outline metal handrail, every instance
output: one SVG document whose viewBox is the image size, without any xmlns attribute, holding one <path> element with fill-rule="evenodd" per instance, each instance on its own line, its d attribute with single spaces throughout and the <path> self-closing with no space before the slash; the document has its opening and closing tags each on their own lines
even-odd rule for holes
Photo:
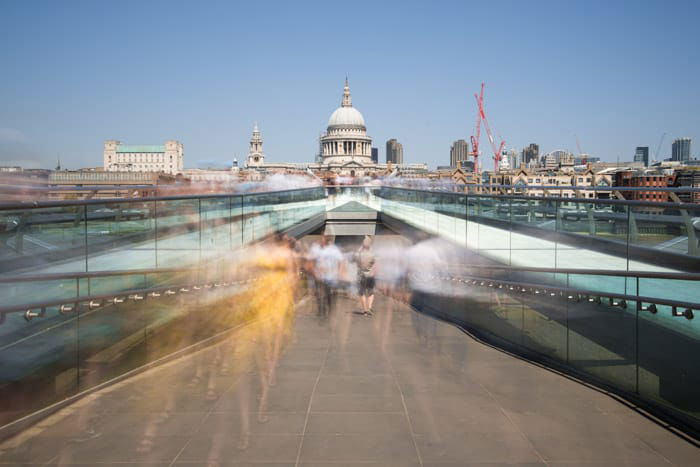
<svg viewBox="0 0 700 467">
<path fill-rule="evenodd" d="M 281 194 L 296 191 L 313 191 L 324 186 L 317 187 L 246 193 L 230 193 L 162 196 L 158 197 L 123 198 L 106 198 L 86 200 L 54 200 L 30 201 L 0 202 L 0 211 L 38 208 L 130 203 L 141 203 L 159 201 L 165 201 L 224 198 L 231 197 L 252 197 L 273 194 Z M 519 196 L 515 194 L 498 194 L 453 192 L 386 185 L 379 186 L 371 185 L 328 185 L 324 187 L 350 188 L 369 188 L 378 189 L 382 188 L 436 194 L 447 194 L 485 198 L 529 200 L 561 201 L 569 203 L 576 202 L 598 204 L 632 206 L 644 206 L 661 208 L 690 209 L 698 209 L 699 205 L 694 203 L 653 202 L 634 200 L 628 200 L 584 198 L 568 198 L 553 196 Z M 657 191 L 680 192 L 700 192 L 700 189 L 678 189 L 672 188 L 658 189 L 651 187 L 638 188 L 634 187 L 613 187 L 602 189 L 592 187 L 543 186 L 539 189 L 571 189 L 581 191 L 589 190 L 598 191 Z M 515 187 L 510 185 L 453 185 L 461 189 L 471 187 Z"/>
<path fill-rule="evenodd" d="M 535 267 L 496 265 L 462 264 L 461 267 L 472 267 L 476 269 L 484 269 L 503 270 L 523 272 L 531 272 L 554 273 L 581 275 L 592 275 L 613 276 L 639 278 L 662 279 L 700 281 L 700 273 L 670 272 L 637 271 L 621 270 L 591 269 L 559 268 Z"/>
<path fill-rule="evenodd" d="M 160 189 L 166 185 L 130 185 L 99 185 L 61 186 L 43 186 L 21 185 L 10 185 L 0 183 L 0 189 L 5 189 L 10 188 L 14 190 L 21 190 L 23 189 L 40 192 L 71 191 L 78 191 L 113 190 L 125 191 L 147 189 L 147 190 Z"/>
<path fill-rule="evenodd" d="M 0 211 L 7 210 L 34 209 L 37 208 L 82 206 L 93 205 L 141 203 L 163 201 L 190 200 L 205 199 L 228 198 L 241 198 L 281 194 L 293 192 L 301 192 L 317 190 L 322 186 L 307 188 L 289 189 L 274 191 L 243 193 L 206 194 L 190 195 L 177 195 L 158 197 L 122 198 L 107 198 L 84 200 L 44 200 L 28 201 L 0 202 Z"/>
<path fill-rule="evenodd" d="M 693 310 L 700 310 L 700 303 L 696 303 L 652 297 L 588 290 L 554 286 L 526 282 L 498 280 L 498 279 L 467 275 L 468 279 L 488 284 L 489 288 L 500 285 L 517 287 L 521 289 L 540 290 L 544 294 L 554 292 L 558 292 L 559 297 L 563 297 L 566 293 L 566 298 L 579 296 L 609 298 L 632 301 L 640 303 L 650 303 L 677 308 L 685 308 Z M 464 282 L 463 278 L 458 278 Z"/>
<path fill-rule="evenodd" d="M 700 209 L 700 204 L 691 203 L 653 202 L 634 200 L 602 199 L 590 198 L 568 198 L 553 196 L 529 196 L 513 194 L 509 194 L 503 195 L 499 194 L 477 193 L 449 192 L 411 188 L 384 186 L 381 188 L 434 194 L 449 195 L 465 197 L 507 199 L 512 199 L 526 201 L 560 201 L 570 203 L 574 202 L 596 204 L 630 206 L 639 206 L 661 208 L 686 209 L 695 210 Z M 626 191 L 621 187 L 617 187 L 617 191 Z"/>
<path fill-rule="evenodd" d="M 0 315 L 4 316 L 9 313 L 20 312 L 26 312 L 27 310 L 40 309 L 59 307 L 63 305 L 75 305 L 81 303 L 99 302 L 117 297 L 131 296 L 136 295 L 143 294 L 145 298 L 148 294 L 156 292 L 163 292 L 174 289 L 180 289 L 188 287 L 201 286 L 203 291 L 207 285 L 212 285 L 211 281 L 206 282 L 200 282 L 193 284 L 172 284 L 168 286 L 137 289 L 132 289 L 106 294 L 79 296 L 68 298 L 15 305 L 5 306 L 0 307 Z M 232 285 L 244 283 L 253 281 L 250 279 L 230 282 L 230 278 L 226 285 Z M 213 283 L 219 283 L 220 279 Z"/>
<path fill-rule="evenodd" d="M 459 184 L 452 183 L 437 186 L 436 188 L 447 187 L 454 187 L 462 189 L 467 188 L 507 188 L 539 190 L 545 189 L 548 190 L 567 189 L 577 191 L 657 191 L 681 193 L 692 192 L 700 192 L 700 188 L 688 187 L 639 187 L 617 186 L 604 187 L 594 186 L 558 185 L 534 185 L 530 186 L 512 185 L 486 184 Z M 380 185 L 323 185 L 324 187 L 347 188 L 388 188 L 407 189 L 434 192 L 442 192 L 438 189 L 433 190 L 409 187 L 398 186 L 390 184 Z"/>
<path fill-rule="evenodd" d="M 567 293 L 567 298 L 575 296 L 592 296 L 634 301 L 642 303 L 650 303 L 678 308 L 700 309 L 700 303 L 696 303 L 653 297 L 590 290 L 555 286 L 526 282 L 503 280 L 479 276 L 466 275 L 457 277 L 451 277 L 452 280 L 460 280 L 465 283 L 465 279 L 488 283 L 491 288 L 500 285 L 517 287 L 521 289 L 541 290 L 545 293 L 557 292 L 561 298 Z M 64 305 L 95 302 L 105 300 L 116 297 L 142 294 L 146 295 L 155 292 L 163 292 L 175 288 L 192 287 L 193 285 L 170 285 L 161 287 L 128 290 L 107 294 L 79 296 L 69 298 L 0 307 L 0 314 L 4 315 L 8 313 L 19 312 L 35 309 L 42 309 Z M 244 283 L 252 281 L 249 279 L 233 283 Z M 209 283 L 200 283 L 194 285 L 209 285 Z"/>
<path fill-rule="evenodd" d="M 459 264 L 458 267 L 493 270 L 503 270 L 525 272 L 557 273 L 564 274 L 613 276 L 639 278 L 662 279 L 700 281 L 700 273 L 669 272 L 640 271 L 600 269 L 553 268 L 500 265 Z M 192 268 L 153 268 L 104 271 L 56 273 L 37 274 L 8 277 L 0 277 L 0 283 L 33 282 L 68 279 L 80 279 L 116 276 L 142 275 L 164 273 L 192 272 L 208 270 L 208 267 L 194 267 Z"/>
<path fill-rule="evenodd" d="M 52 273 L 24 275 L 9 277 L 0 277 L 0 283 L 28 282 L 41 281 L 77 279 L 117 276 L 140 275 L 149 274 L 179 272 L 191 272 L 209 269 L 202 267 L 195 268 L 155 268 L 126 270 L 104 271 L 82 272 Z"/>
<path fill-rule="evenodd" d="M 528 189 L 545 189 L 549 190 L 564 189 L 587 191 L 657 191 L 682 193 L 689 192 L 700 192 L 700 188 L 686 187 L 639 187 L 617 186 L 604 187 L 596 186 L 557 185 L 535 185 L 531 186 L 513 185 L 481 184 L 475 185 L 453 185 L 455 186 L 466 187 L 470 188 L 474 187 L 483 188 L 503 188 Z"/>
</svg>

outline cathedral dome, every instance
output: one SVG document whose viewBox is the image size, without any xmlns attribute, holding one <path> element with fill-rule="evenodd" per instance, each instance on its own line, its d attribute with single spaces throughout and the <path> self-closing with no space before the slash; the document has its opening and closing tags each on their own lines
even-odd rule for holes
<svg viewBox="0 0 700 467">
<path fill-rule="evenodd" d="M 328 130 L 330 131 L 335 128 L 358 128 L 362 130 L 366 130 L 364 118 L 360 112 L 352 106 L 352 102 L 348 82 L 346 78 L 341 106 L 334 111 L 329 120 L 328 125 Z"/>
<path fill-rule="evenodd" d="M 348 82 L 346 78 L 341 106 L 334 111 L 328 122 L 327 132 L 321 137 L 319 142 L 321 147 L 322 163 L 329 166 L 334 166 L 336 171 L 345 170 L 349 174 L 354 176 L 356 168 L 372 166 L 373 162 L 371 158 L 371 137 L 367 136 L 365 122 L 361 113 L 353 107 Z M 353 169 L 348 169 L 348 164 L 352 164 Z"/>
<path fill-rule="evenodd" d="M 334 111 L 329 120 L 328 125 L 329 128 L 336 127 L 358 127 L 365 128 L 365 122 L 361 113 L 356 109 L 352 107 L 339 107 Z"/>
</svg>

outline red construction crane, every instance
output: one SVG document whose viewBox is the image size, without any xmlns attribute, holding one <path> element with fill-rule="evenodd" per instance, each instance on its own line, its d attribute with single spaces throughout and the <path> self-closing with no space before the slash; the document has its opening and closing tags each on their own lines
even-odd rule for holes
<svg viewBox="0 0 700 467">
<path fill-rule="evenodd" d="M 499 146 L 496 145 L 484 108 L 484 83 L 482 83 L 480 95 L 475 94 L 475 98 L 477 102 L 477 121 L 475 131 L 475 136 L 471 137 L 472 145 L 472 154 L 475 159 L 475 171 L 478 171 L 478 167 L 477 163 L 479 154 L 479 144 L 481 123 L 483 122 L 494 156 L 494 170 L 497 171 L 499 166 L 503 149 L 505 145 L 505 140 L 501 141 Z"/>
<path fill-rule="evenodd" d="M 505 141 L 503 140 L 501 141 L 499 146 L 497 147 L 492 133 L 488 121 L 484 108 L 483 94 L 479 102 L 481 118 L 484 124 L 491 147 L 494 154 L 494 171 L 498 170 L 501 158 L 502 151 L 505 145 Z M 483 88 L 483 82 L 482 85 Z"/>
<path fill-rule="evenodd" d="M 482 83 L 481 88 L 481 92 L 480 96 L 474 94 L 477 101 L 477 116 L 474 134 L 471 138 L 472 150 L 470 154 L 474 157 L 474 172 L 478 174 L 478 159 L 480 154 L 479 150 L 480 134 L 481 127 L 482 107 L 481 102 L 483 101 L 484 83 Z"/>
</svg>

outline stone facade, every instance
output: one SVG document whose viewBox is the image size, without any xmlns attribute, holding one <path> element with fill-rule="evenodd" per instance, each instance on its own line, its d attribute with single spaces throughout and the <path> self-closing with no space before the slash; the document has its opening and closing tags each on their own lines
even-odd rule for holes
<svg viewBox="0 0 700 467">
<path fill-rule="evenodd" d="M 246 168 L 255 168 L 265 166 L 265 156 L 263 152 L 263 141 L 257 123 L 255 123 L 252 136 L 249 145 L 249 151 L 246 163 Z"/>
<path fill-rule="evenodd" d="M 104 142 L 103 163 L 104 170 L 110 172 L 154 172 L 175 175 L 182 172 L 184 168 L 184 149 L 182 143 L 174 140 L 166 141 L 165 145 L 124 145 L 118 140 L 108 140 Z"/>
<path fill-rule="evenodd" d="M 363 166 L 375 165 L 371 157 L 371 147 L 372 139 L 367 134 L 364 119 L 361 113 L 353 107 L 348 82 L 346 78 L 341 106 L 333 112 L 329 120 L 327 130 L 320 140 L 322 152 L 322 164 L 332 166 L 342 166 L 348 164 Z"/>
<path fill-rule="evenodd" d="M 487 173 L 488 184 L 495 187 L 486 190 L 493 193 L 510 194 L 508 193 L 520 194 L 525 193 L 529 196 L 557 196 L 567 198 L 609 198 L 612 191 L 613 180 L 611 174 L 604 172 L 595 172 L 589 164 L 583 171 L 568 171 L 526 168 L 522 167 L 516 170 Z M 599 188 L 596 192 L 576 189 L 581 188 L 592 187 Z M 507 185 L 511 188 L 503 188 Z"/>
</svg>

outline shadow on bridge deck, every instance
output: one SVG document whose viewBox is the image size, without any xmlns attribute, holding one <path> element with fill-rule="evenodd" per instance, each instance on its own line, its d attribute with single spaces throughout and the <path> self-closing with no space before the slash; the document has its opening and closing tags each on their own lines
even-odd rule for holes
<svg viewBox="0 0 700 467">
<path fill-rule="evenodd" d="M 281 357 L 266 406 L 258 413 L 261 383 L 253 368 L 228 368 L 230 341 L 169 363 L 90 395 L 0 445 L 0 463 L 56 465 L 111 463 L 122 465 L 342 465 L 382 466 L 455 465 L 697 465 L 700 450 L 607 395 L 479 343 L 452 326 L 413 312 L 398 302 L 379 296 L 374 317 L 356 315 L 354 301 L 342 296 L 329 320 L 319 320 L 307 299 L 299 304 L 293 336 Z"/>
</svg>

